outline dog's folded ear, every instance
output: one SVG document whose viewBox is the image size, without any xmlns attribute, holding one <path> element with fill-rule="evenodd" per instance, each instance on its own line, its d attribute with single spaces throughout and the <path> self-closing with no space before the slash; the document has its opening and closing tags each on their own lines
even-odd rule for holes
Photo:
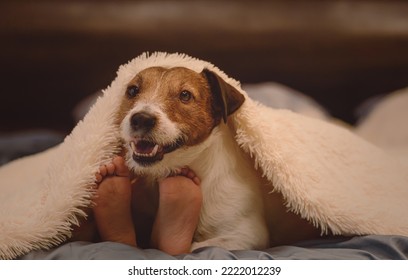
<svg viewBox="0 0 408 280">
<path fill-rule="evenodd" d="M 225 81 L 215 73 L 205 68 L 202 73 L 207 80 L 214 99 L 214 110 L 216 114 L 223 118 L 225 124 L 227 121 L 227 117 L 231 114 L 235 112 L 243 103 L 245 101 L 245 97 L 236 89 Z"/>
</svg>

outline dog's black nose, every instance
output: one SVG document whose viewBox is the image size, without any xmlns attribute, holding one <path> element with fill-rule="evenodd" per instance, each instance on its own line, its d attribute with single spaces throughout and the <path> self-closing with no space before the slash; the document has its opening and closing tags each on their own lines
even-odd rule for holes
<svg viewBox="0 0 408 280">
<path fill-rule="evenodd" d="M 147 132 L 154 128 L 155 124 L 156 126 L 157 119 L 155 116 L 145 112 L 140 112 L 132 115 L 130 121 L 131 127 L 136 131 Z"/>
</svg>

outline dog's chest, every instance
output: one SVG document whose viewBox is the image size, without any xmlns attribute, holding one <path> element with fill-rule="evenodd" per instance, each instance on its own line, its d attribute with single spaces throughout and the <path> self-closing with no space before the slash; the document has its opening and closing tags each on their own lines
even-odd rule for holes
<svg viewBox="0 0 408 280">
<path fill-rule="evenodd" d="M 204 175 L 201 186 L 203 200 L 199 222 L 194 239 L 198 242 L 212 238 L 223 232 L 224 234 L 230 230 L 234 229 L 237 223 L 242 219 L 252 215 L 257 215 L 263 211 L 263 205 L 259 187 L 261 183 L 255 171 L 246 164 L 243 164 L 237 168 L 223 169 L 221 173 L 219 168 L 215 165 L 212 174 Z"/>
</svg>

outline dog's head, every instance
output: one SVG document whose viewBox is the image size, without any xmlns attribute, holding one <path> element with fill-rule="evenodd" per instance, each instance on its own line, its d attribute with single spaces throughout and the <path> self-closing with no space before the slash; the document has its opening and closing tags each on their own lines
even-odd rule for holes
<svg viewBox="0 0 408 280">
<path fill-rule="evenodd" d="M 200 73 L 181 67 L 168 68 L 152 67 L 141 71 L 129 82 L 123 95 L 121 105 L 118 114 L 118 119 L 124 144 L 128 166 L 137 173 L 162 175 L 178 167 L 189 164 L 188 160 L 200 150 L 201 145 L 211 134 L 214 128 L 219 125 L 222 121 L 226 122 L 228 116 L 237 110 L 245 100 L 243 95 L 213 72 L 205 69 Z"/>
</svg>

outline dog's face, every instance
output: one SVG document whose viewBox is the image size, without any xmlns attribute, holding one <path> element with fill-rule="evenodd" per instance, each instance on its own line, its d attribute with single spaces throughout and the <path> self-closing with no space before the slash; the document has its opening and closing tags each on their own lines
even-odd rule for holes
<svg viewBox="0 0 408 280">
<path fill-rule="evenodd" d="M 122 98 L 122 102 L 118 114 L 118 119 L 124 144 L 128 166 L 137 173 L 150 174 L 163 174 L 187 164 L 192 155 L 197 153 L 201 145 L 210 135 L 215 127 L 230 114 L 236 111 L 244 101 L 244 97 L 234 88 L 225 82 L 214 73 L 206 69 L 199 73 L 186 68 L 178 67 L 172 68 L 152 67 L 139 72 L 128 84 Z"/>
</svg>

